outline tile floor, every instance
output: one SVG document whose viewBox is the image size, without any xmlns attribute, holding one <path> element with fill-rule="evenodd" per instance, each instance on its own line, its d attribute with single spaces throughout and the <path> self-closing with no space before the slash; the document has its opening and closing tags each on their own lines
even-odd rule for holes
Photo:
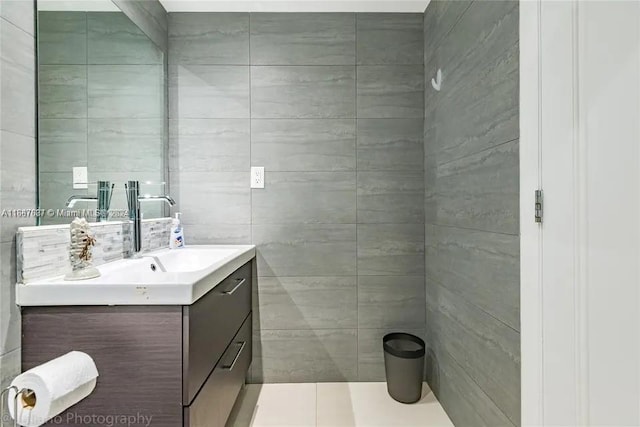
<svg viewBox="0 0 640 427">
<path fill-rule="evenodd" d="M 415 404 L 407 405 L 396 402 L 387 394 L 386 383 L 320 383 L 290 384 L 255 384 L 247 385 L 240 395 L 235 408 L 229 419 L 228 426 L 241 427 L 251 426 L 256 427 L 344 427 L 350 426 L 367 427 L 411 427 L 454 426 L 426 384 L 423 388 L 423 398 Z"/>
</svg>

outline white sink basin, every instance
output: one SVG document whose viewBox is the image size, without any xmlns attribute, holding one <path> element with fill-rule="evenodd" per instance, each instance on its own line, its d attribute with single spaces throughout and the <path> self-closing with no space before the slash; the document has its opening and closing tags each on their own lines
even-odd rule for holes
<svg viewBox="0 0 640 427">
<path fill-rule="evenodd" d="M 212 261 L 226 259 L 230 256 L 232 256 L 237 252 L 238 248 L 222 247 L 187 247 L 178 250 L 164 251 L 161 253 L 154 253 L 161 264 L 165 268 L 167 272 L 186 272 L 197 271 L 205 269 L 211 265 Z"/>
<path fill-rule="evenodd" d="M 98 305 L 190 305 L 212 289 L 224 279 L 255 256 L 255 245 L 203 245 L 171 250 L 167 249 L 146 253 L 141 258 L 121 260 L 98 266 L 102 276 L 93 279 L 77 281 L 64 281 L 63 276 L 16 285 L 16 301 L 18 305 L 25 306 Z"/>
</svg>

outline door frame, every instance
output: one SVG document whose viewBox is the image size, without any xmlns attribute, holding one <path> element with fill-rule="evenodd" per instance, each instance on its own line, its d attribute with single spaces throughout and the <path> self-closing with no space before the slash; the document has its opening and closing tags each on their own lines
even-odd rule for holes
<svg viewBox="0 0 640 427">
<path fill-rule="evenodd" d="M 540 50 L 541 20 L 542 5 L 540 0 L 520 1 L 519 22 L 520 63 L 519 72 L 519 82 L 520 98 L 519 102 L 520 142 L 519 146 L 520 164 L 520 306 L 521 344 L 521 426 L 538 426 L 544 424 L 543 387 L 544 383 L 543 348 L 542 259 L 542 225 L 535 222 L 534 191 L 541 188 L 541 127 L 540 114 L 542 93 L 541 89 Z"/>
<path fill-rule="evenodd" d="M 591 396 L 589 316 L 589 253 L 590 219 L 589 209 L 588 150 L 587 108 L 581 103 L 581 96 L 586 93 L 587 61 L 585 51 L 589 11 L 584 0 L 526 0 L 520 2 L 520 239 L 521 392 L 522 426 L 557 425 L 588 425 L 591 413 L 589 406 Z M 550 185 L 547 189 L 548 200 L 554 200 L 545 209 L 549 214 L 547 223 L 537 224 L 534 220 L 534 190 L 543 189 L 543 184 Z"/>
</svg>

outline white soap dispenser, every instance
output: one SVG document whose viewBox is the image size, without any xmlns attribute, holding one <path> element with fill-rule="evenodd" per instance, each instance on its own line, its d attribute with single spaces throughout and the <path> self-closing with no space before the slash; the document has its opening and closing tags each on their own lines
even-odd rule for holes
<svg viewBox="0 0 640 427">
<path fill-rule="evenodd" d="M 172 224 L 170 236 L 170 249 L 174 249 L 181 248 L 185 246 L 183 231 L 183 226 L 182 228 L 180 218 L 181 214 L 179 212 L 175 214 L 175 218 L 172 220 Z"/>
</svg>

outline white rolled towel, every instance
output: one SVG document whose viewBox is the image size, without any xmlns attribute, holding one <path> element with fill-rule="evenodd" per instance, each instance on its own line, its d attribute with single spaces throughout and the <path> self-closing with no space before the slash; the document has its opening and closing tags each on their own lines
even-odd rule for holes
<svg viewBox="0 0 640 427">
<path fill-rule="evenodd" d="M 88 354 L 77 351 L 72 351 L 64 355 L 29 370 L 19 375 L 12 381 L 11 386 L 16 386 L 18 390 L 27 389 L 33 392 L 28 394 L 22 393 L 17 398 L 18 402 L 17 417 L 14 413 L 14 404 L 15 390 L 7 393 L 10 414 L 21 425 L 27 427 L 38 427 L 88 396 L 95 388 L 98 375 L 97 368 L 93 360 Z"/>
</svg>

